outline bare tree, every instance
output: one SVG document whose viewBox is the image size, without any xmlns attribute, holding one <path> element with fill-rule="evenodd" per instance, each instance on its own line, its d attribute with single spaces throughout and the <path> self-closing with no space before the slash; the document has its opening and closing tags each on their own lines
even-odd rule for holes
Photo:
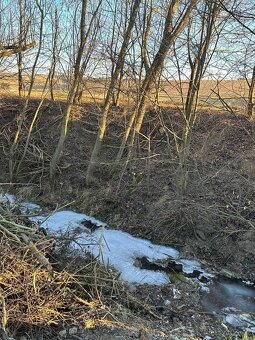
<svg viewBox="0 0 255 340">
<path fill-rule="evenodd" d="M 199 37 L 194 41 L 192 41 L 190 30 L 192 26 L 192 19 L 190 20 L 190 24 L 188 28 L 187 38 L 188 56 L 191 74 L 190 75 L 189 85 L 183 112 L 183 114 L 185 125 L 179 148 L 179 157 L 180 161 L 177 181 L 179 182 L 178 185 L 179 194 L 182 195 L 186 190 L 188 178 L 188 165 L 187 161 L 189 153 L 191 136 L 196 117 L 198 96 L 201 82 L 203 76 L 207 66 L 208 66 L 208 50 L 213 37 L 213 33 L 215 32 L 215 23 L 219 14 L 219 5 L 213 1 L 207 1 L 201 6 L 204 6 L 201 15 L 201 19 L 200 30 L 196 30 L 199 32 Z M 196 42 L 198 38 L 198 44 Z"/>
<path fill-rule="evenodd" d="M 80 43 L 75 63 L 74 68 L 74 78 L 68 96 L 67 105 L 66 109 L 64 113 L 61 131 L 60 137 L 56 148 L 50 164 L 50 177 L 53 178 L 55 174 L 57 165 L 61 156 L 68 129 L 68 125 L 71 111 L 76 91 L 79 83 L 80 75 L 80 68 L 82 57 L 85 47 L 86 31 L 86 27 L 85 20 L 87 8 L 87 0 L 83 0 L 82 3 L 81 15 L 80 24 Z"/>
<path fill-rule="evenodd" d="M 51 99 L 54 100 L 54 84 L 55 76 L 57 61 L 57 48 L 59 33 L 59 23 L 58 10 L 56 6 L 55 10 L 54 15 L 52 18 L 52 26 L 53 30 L 52 35 L 52 60 L 49 75 L 49 83 Z"/>
<path fill-rule="evenodd" d="M 168 7 L 163 36 L 161 40 L 160 46 L 158 51 L 147 73 L 142 85 L 140 92 L 140 96 L 138 104 L 132 115 L 128 126 L 125 132 L 117 157 L 117 161 L 121 160 L 125 147 L 126 143 L 128 139 L 132 128 L 136 119 L 133 135 L 131 139 L 131 145 L 133 145 L 135 137 L 140 131 L 144 117 L 146 111 L 147 99 L 150 93 L 151 88 L 154 82 L 163 66 L 166 57 L 171 47 L 179 35 L 185 27 L 188 21 L 190 15 L 195 6 L 201 1 L 199 0 L 193 0 L 189 2 L 189 5 L 185 6 L 185 10 L 180 8 L 184 6 L 181 0 L 174 0 L 170 2 Z M 179 10 L 181 13 L 177 21 L 176 16 Z"/>
<path fill-rule="evenodd" d="M 15 6 L 12 6 L 11 3 L 3 3 L 0 9 L 0 26 L 1 30 L 0 43 L 0 58 L 7 57 L 14 55 L 18 55 L 18 78 L 21 79 L 22 67 L 22 52 L 23 52 L 32 48 L 35 46 L 35 42 L 32 37 L 31 16 L 32 16 L 31 9 L 27 4 L 27 0 L 23 4 L 23 0 L 18 0 L 17 4 L 15 0 Z M 26 18 L 25 12 L 27 12 L 30 18 Z M 15 11 L 16 5 L 18 6 L 18 12 Z"/>
<path fill-rule="evenodd" d="M 24 20 L 23 15 L 23 1 L 21 0 L 19 0 L 19 47 L 23 46 L 22 45 L 24 32 L 23 21 Z M 18 86 L 19 96 L 22 96 L 22 92 L 24 88 L 22 70 L 22 52 L 19 52 L 18 55 Z"/>
<path fill-rule="evenodd" d="M 9 168 L 11 183 L 15 179 L 17 175 L 17 171 L 16 166 L 17 161 L 15 158 L 15 154 L 18 147 L 19 140 L 23 124 L 26 118 L 27 110 L 29 102 L 32 92 L 35 80 L 36 70 L 37 64 L 41 53 L 43 37 L 43 28 L 44 24 L 45 14 L 42 1 L 36 0 L 36 5 L 40 13 L 39 36 L 39 40 L 38 47 L 33 64 L 31 72 L 30 82 L 28 91 L 25 103 L 20 114 L 18 118 L 18 125 L 13 142 L 10 149 Z"/>
<path fill-rule="evenodd" d="M 70 89 L 68 94 L 67 105 L 63 117 L 62 125 L 59 140 L 50 164 L 50 176 L 52 180 L 54 176 L 56 171 L 58 162 L 59 162 L 64 145 L 68 130 L 68 126 L 70 118 L 71 110 L 73 106 L 74 101 L 77 90 L 82 79 L 83 74 L 87 64 L 87 60 L 86 58 L 82 64 L 82 59 L 87 41 L 92 29 L 92 24 L 98 13 L 102 2 L 102 0 L 99 1 L 97 6 L 94 12 L 92 13 L 90 23 L 86 32 L 86 22 L 87 4 L 87 0 L 83 0 L 82 3 L 81 15 L 80 24 L 80 37 L 79 46 L 77 54 L 74 65 L 74 71 L 73 78 Z"/>
<path fill-rule="evenodd" d="M 237 53 L 238 58 L 235 66 L 237 73 L 240 73 L 245 80 L 248 87 L 247 104 L 247 113 L 250 118 L 253 114 L 254 110 L 255 74 L 254 47 L 255 29 L 254 23 L 255 19 L 255 6 L 253 2 L 247 2 L 246 4 L 240 3 L 237 1 L 230 2 L 220 1 L 219 2 L 223 10 L 231 16 L 233 21 L 237 24 L 236 29 L 239 33 L 238 37 L 236 36 L 239 46 L 241 39 L 242 46 L 242 50 Z"/>
<path fill-rule="evenodd" d="M 140 4 L 141 4 L 141 0 L 135 0 L 131 12 L 130 16 L 130 20 L 128 24 L 127 29 L 124 35 L 122 45 L 118 57 L 116 64 L 115 69 L 112 75 L 110 84 L 107 93 L 103 108 L 97 137 L 91 156 L 87 170 L 86 177 L 86 183 L 88 184 L 92 181 L 93 177 L 93 173 L 94 169 L 101 146 L 105 134 L 107 123 L 107 118 L 112 102 L 113 95 L 115 88 L 118 83 L 121 72 L 124 64 L 129 42 L 131 37 L 132 32 L 136 19 Z"/>
<path fill-rule="evenodd" d="M 253 66 L 251 78 L 250 80 L 247 78 L 246 78 L 249 89 L 248 96 L 247 112 L 248 116 L 252 116 L 253 115 L 254 107 L 255 103 L 254 103 L 255 85 L 255 66 Z"/>
</svg>

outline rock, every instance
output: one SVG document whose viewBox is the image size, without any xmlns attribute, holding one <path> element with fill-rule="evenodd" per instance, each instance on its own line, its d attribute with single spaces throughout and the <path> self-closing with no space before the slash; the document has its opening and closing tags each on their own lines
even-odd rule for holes
<svg viewBox="0 0 255 340">
<path fill-rule="evenodd" d="M 132 293 L 136 292 L 137 288 L 134 284 L 130 284 L 129 287 L 128 286 L 130 292 Z"/>
<path fill-rule="evenodd" d="M 157 312 L 162 313 L 164 310 L 164 306 L 165 308 L 164 302 L 160 303 L 159 303 L 156 305 L 155 306 Z"/>
<path fill-rule="evenodd" d="M 171 301 L 169 300 L 165 300 L 164 303 L 165 306 L 169 306 L 171 303 Z"/>
<path fill-rule="evenodd" d="M 144 325 L 141 325 L 139 332 L 138 338 L 141 340 L 146 340 L 147 339 L 146 332 Z"/>
<path fill-rule="evenodd" d="M 77 334 L 78 330 L 78 328 L 77 327 L 73 327 L 69 329 L 69 335 L 73 335 Z"/>
<path fill-rule="evenodd" d="M 178 274 L 179 273 L 183 273 L 183 266 L 182 264 L 178 264 L 174 261 L 168 261 L 167 265 L 166 270 L 168 273 Z"/>
<path fill-rule="evenodd" d="M 173 298 L 176 299 L 180 299 L 182 295 L 181 293 L 178 289 L 174 288 L 173 289 Z"/>
<path fill-rule="evenodd" d="M 61 331 L 57 334 L 61 337 L 65 338 L 67 335 L 67 331 L 65 330 L 63 330 Z"/>
</svg>

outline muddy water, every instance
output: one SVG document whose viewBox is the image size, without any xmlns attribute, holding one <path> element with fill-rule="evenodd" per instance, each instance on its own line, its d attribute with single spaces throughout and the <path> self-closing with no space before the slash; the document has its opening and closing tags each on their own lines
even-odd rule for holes
<svg viewBox="0 0 255 340">
<path fill-rule="evenodd" d="M 255 288 L 254 283 L 246 283 L 241 280 L 219 276 L 213 279 L 207 286 L 208 290 L 201 290 L 201 303 L 206 310 L 217 316 L 224 316 L 225 322 L 237 328 L 246 329 L 255 334 Z"/>
<path fill-rule="evenodd" d="M 155 270 L 170 273 L 182 274 L 186 277 L 199 283 L 200 289 L 201 303 L 205 310 L 222 319 L 226 323 L 240 329 L 244 329 L 255 334 L 255 284 L 251 282 L 246 282 L 239 279 L 226 277 L 226 276 L 211 274 L 203 269 L 201 267 L 197 261 L 181 259 L 173 259 L 169 261 L 164 265 L 153 262 L 144 257 L 138 260 L 141 268 Z"/>
<path fill-rule="evenodd" d="M 165 285 L 170 283 L 169 271 L 179 271 L 190 280 L 195 280 L 200 286 L 201 303 L 204 308 L 227 323 L 237 328 L 245 329 L 251 332 L 255 333 L 255 283 L 246 283 L 239 279 L 229 278 L 212 274 L 201 266 L 198 261 L 179 258 L 179 252 L 174 248 L 156 245 L 146 240 L 134 237 L 127 233 L 117 230 L 112 230 L 104 223 L 92 217 L 71 211 L 46 212 L 39 206 L 29 202 L 20 202 L 19 206 L 23 213 L 33 214 L 30 219 L 45 228 L 49 234 L 64 237 L 66 236 L 74 240 L 70 246 L 70 251 L 80 255 L 88 252 L 96 256 L 100 256 L 101 262 L 109 264 L 119 272 L 122 279 L 128 283 L 137 284 Z M 16 204 L 15 196 L 10 195 L 0 197 L 0 202 L 8 201 L 10 205 Z M 140 265 L 136 264 L 140 258 Z"/>
<path fill-rule="evenodd" d="M 205 308 L 214 312 L 217 313 L 221 312 L 221 310 L 228 307 L 234 309 L 242 311 L 249 313 L 255 313 L 255 290 L 253 285 L 248 285 L 240 280 L 223 277 L 219 277 L 214 280 L 208 285 L 209 291 L 202 294 L 201 302 Z"/>
</svg>

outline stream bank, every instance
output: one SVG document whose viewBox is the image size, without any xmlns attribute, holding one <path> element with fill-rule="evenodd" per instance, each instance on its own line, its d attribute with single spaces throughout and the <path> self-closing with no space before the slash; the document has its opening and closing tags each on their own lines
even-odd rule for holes
<svg viewBox="0 0 255 340">
<path fill-rule="evenodd" d="M 69 211 L 46 211 L 38 205 L 23 201 L 19 205 L 22 214 L 28 214 L 31 221 L 37 224 L 56 239 L 69 240 L 68 249 L 68 256 L 84 256 L 88 253 L 99 258 L 103 265 L 111 266 L 120 274 L 120 278 L 128 283 L 133 293 L 141 299 L 146 291 L 148 302 L 154 304 L 156 312 L 168 323 L 182 322 L 182 314 L 190 314 L 196 323 L 199 319 L 204 321 L 204 315 L 207 321 L 214 317 L 214 323 L 221 325 L 225 330 L 232 326 L 241 331 L 255 332 L 255 322 L 253 316 L 255 312 L 255 291 L 253 282 L 245 282 L 239 279 L 227 277 L 213 273 L 199 264 L 196 260 L 181 259 L 177 250 L 173 248 L 154 244 L 149 241 L 134 237 L 127 233 L 117 230 L 111 230 L 107 224 L 87 215 Z M 7 195 L 1 199 L 7 200 L 10 205 L 15 205 L 15 196 Z M 192 321 L 193 331 L 195 326 Z M 211 329 L 210 333 L 216 332 Z"/>
</svg>

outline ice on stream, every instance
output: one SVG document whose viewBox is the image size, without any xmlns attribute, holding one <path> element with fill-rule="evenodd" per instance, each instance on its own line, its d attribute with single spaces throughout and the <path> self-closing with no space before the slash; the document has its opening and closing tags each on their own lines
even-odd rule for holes
<svg viewBox="0 0 255 340">
<path fill-rule="evenodd" d="M 254 287 L 244 284 L 244 282 L 232 279 L 222 278 L 217 278 L 208 285 L 208 291 L 202 295 L 201 302 L 205 309 L 217 315 L 225 315 L 224 319 L 226 323 L 236 328 L 243 329 L 255 333 L 255 321 L 254 317 L 255 311 L 255 292 Z"/>
<path fill-rule="evenodd" d="M 211 285 L 200 282 L 201 292 L 203 292 L 202 303 L 206 309 L 212 312 L 225 315 L 225 322 L 230 325 L 236 328 L 248 330 L 250 332 L 255 332 L 255 322 L 252 316 L 247 313 L 255 311 L 254 292 L 251 287 L 231 282 L 214 282 L 214 275 L 203 270 L 199 262 L 195 260 L 180 259 L 178 251 L 172 248 L 153 244 L 149 241 L 134 237 L 127 233 L 121 231 L 108 229 L 106 224 L 96 219 L 83 214 L 70 211 L 61 211 L 53 214 L 49 217 L 41 216 L 31 217 L 35 221 L 40 222 L 42 227 L 46 228 L 51 233 L 57 235 L 61 234 L 76 239 L 72 244 L 72 249 L 80 253 L 88 252 L 99 257 L 101 262 L 111 266 L 119 272 L 122 279 L 128 283 L 141 284 L 162 285 L 170 283 L 170 278 L 166 273 L 158 271 L 153 271 L 139 268 L 134 265 L 136 258 L 147 257 L 150 261 L 161 260 L 166 260 L 171 257 L 178 263 L 182 264 L 184 273 L 191 274 L 195 270 L 199 271 L 211 281 Z M 98 228 L 92 232 L 86 227 L 86 221 L 89 221 L 96 225 Z"/>
<path fill-rule="evenodd" d="M 53 214 L 48 218 L 41 216 L 37 216 L 30 218 L 34 221 L 41 223 L 41 227 L 46 228 L 50 234 L 66 236 L 70 239 L 75 239 L 71 246 L 73 250 L 75 250 L 80 254 L 88 252 L 96 257 L 99 256 L 101 262 L 114 268 L 119 272 L 123 280 L 130 283 L 159 285 L 166 284 L 170 282 L 168 275 L 162 272 L 157 272 L 138 268 L 134 264 L 136 259 L 145 256 L 151 261 L 162 260 L 169 258 L 178 258 L 179 252 L 173 248 L 153 244 L 149 241 L 134 237 L 127 233 L 122 231 L 106 229 L 106 224 L 96 219 L 83 214 L 77 213 L 70 211 L 61 211 Z M 89 221 L 98 227 L 97 229 L 92 232 L 86 227 L 86 221 Z"/>
<path fill-rule="evenodd" d="M 255 321 L 250 314 L 241 313 L 243 314 L 241 314 L 233 310 L 232 313 L 228 314 L 227 315 L 225 318 L 225 322 L 230 325 L 236 328 L 240 329 L 244 329 L 248 332 L 255 334 Z"/>
</svg>

